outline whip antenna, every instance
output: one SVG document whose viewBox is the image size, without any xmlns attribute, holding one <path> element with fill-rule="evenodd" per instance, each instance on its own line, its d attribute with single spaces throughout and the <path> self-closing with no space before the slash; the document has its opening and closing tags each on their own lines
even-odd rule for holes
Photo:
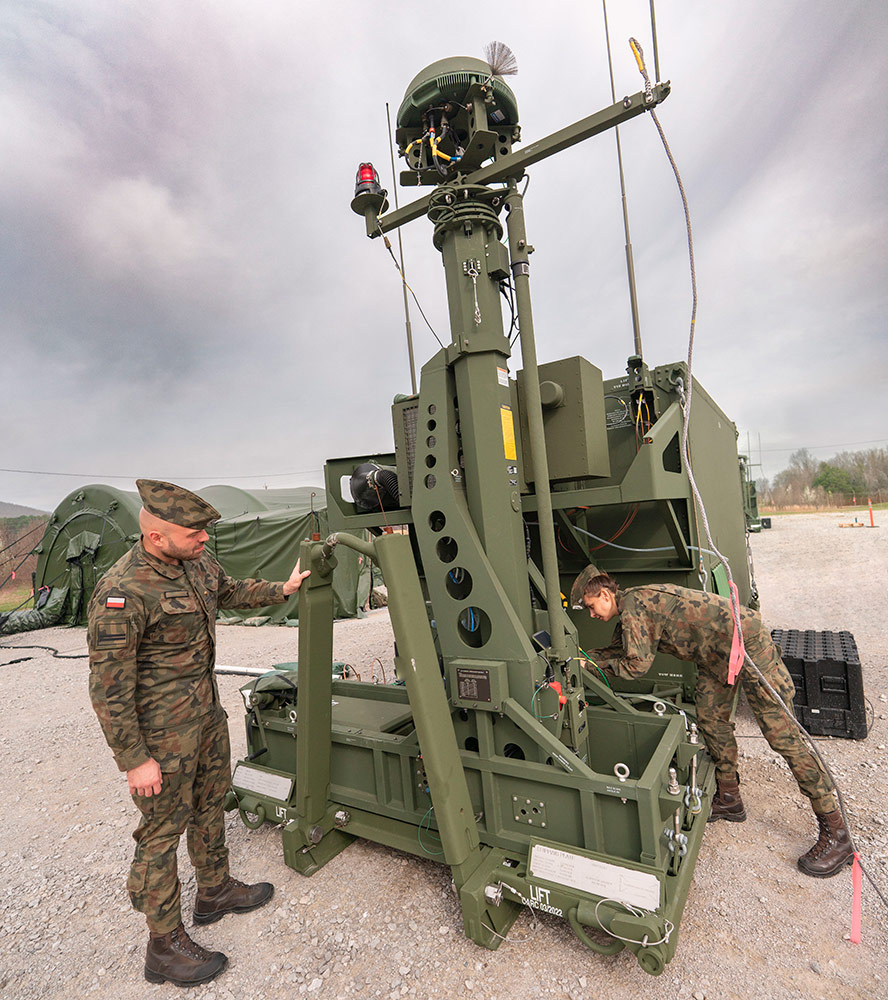
<svg viewBox="0 0 888 1000">
<path fill-rule="evenodd" d="M 658 83 L 661 79 L 660 74 L 656 23 L 654 5 L 654 0 L 650 0 L 650 5 L 651 25 L 655 75 L 655 79 Z"/>
<path fill-rule="evenodd" d="M 398 236 L 400 263 L 400 270 L 402 278 L 402 289 L 404 301 L 406 335 L 407 341 L 412 393 L 416 396 L 417 388 L 412 332 L 407 294 L 407 288 L 405 276 L 403 246 L 400 226 L 398 227 Z M 395 165 L 393 146 L 389 103 L 386 101 L 386 109 L 387 125 L 393 181 L 393 194 L 396 211 L 398 208 L 398 197 L 397 193 L 398 187 Z"/>
<path fill-rule="evenodd" d="M 619 126 L 615 126 L 614 131 L 617 151 L 625 240 L 625 248 L 631 313 L 634 341 L 634 352 L 639 358 L 643 356 L 638 308 L 633 254 L 629 230 L 628 208 L 621 149 Z M 604 22 L 611 90 L 612 102 L 616 103 L 611 50 L 609 37 L 606 0 L 602 0 Z"/>
</svg>

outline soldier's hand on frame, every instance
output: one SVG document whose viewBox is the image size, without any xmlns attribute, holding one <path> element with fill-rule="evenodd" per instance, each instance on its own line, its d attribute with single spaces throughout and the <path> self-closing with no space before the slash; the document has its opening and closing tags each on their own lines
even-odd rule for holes
<svg viewBox="0 0 888 1000">
<path fill-rule="evenodd" d="M 127 776 L 130 793 L 141 796 L 152 796 L 160 793 L 162 785 L 162 774 L 160 766 L 156 760 L 149 758 L 149 760 L 135 768 L 128 771 Z"/>
<path fill-rule="evenodd" d="M 297 560 L 297 563 L 290 577 L 283 585 L 283 592 L 285 596 L 289 596 L 295 593 L 299 590 L 304 579 L 310 575 L 311 570 L 300 572 L 300 560 Z"/>
</svg>

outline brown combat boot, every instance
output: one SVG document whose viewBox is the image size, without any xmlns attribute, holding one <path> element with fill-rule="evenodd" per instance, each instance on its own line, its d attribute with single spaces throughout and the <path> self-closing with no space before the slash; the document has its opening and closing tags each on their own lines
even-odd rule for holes
<svg viewBox="0 0 888 1000">
<path fill-rule="evenodd" d="M 195 924 L 205 924 L 214 922 L 227 913 L 241 913 L 250 911 L 263 905 L 271 899 L 274 892 L 274 886 L 266 881 L 251 885 L 247 885 L 229 876 L 220 886 L 209 888 L 199 888 L 196 897 L 193 919 Z"/>
<path fill-rule="evenodd" d="M 717 793 L 713 799 L 711 813 L 708 822 L 724 819 L 731 822 L 742 822 L 746 820 L 746 811 L 739 792 L 739 779 L 731 780 L 717 778 Z"/>
<path fill-rule="evenodd" d="M 804 873 L 814 877 L 831 877 L 853 861 L 853 846 L 841 812 L 837 809 L 827 814 L 815 813 L 820 828 L 818 841 L 808 852 L 798 859 L 798 867 Z"/>
<path fill-rule="evenodd" d="M 162 935 L 151 932 L 147 948 L 144 974 L 149 983 L 160 984 L 167 981 L 181 987 L 196 986 L 212 980 L 227 968 L 228 959 L 222 952 L 211 952 L 192 941 L 181 923 L 173 931 Z"/>
</svg>

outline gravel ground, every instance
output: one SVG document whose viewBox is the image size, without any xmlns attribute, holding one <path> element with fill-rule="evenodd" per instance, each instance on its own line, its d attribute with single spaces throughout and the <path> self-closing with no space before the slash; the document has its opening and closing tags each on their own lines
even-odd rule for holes
<svg viewBox="0 0 888 1000">
<path fill-rule="evenodd" d="M 272 879 L 278 890 L 269 906 L 194 931 L 196 940 L 231 956 L 229 971 L 214 982 L 188 993 L 200 1000 L 300 997 L 327 998 L 475 997 L 493 1000 L 640 998 L 727 1000 L 809 998 L 879 998 L 888 997 L 888 913 L 865 881 L 863 944 L 849 943 L 851 872 L 816 882 L 797 871 L 794 860 L 814 841 L 815 823 L 783 762 L 769 750 L 744 704 L 738 716 L 747 823 L 710 825 L 703 842 L 673 961 L 656 981 L 643 972 L 629 951 L 608 959 L 585 951 L 561 919 L 522 914 L 499 951 L 489 952 L 466 940 L 446 867 L 359 840 L 309 880 L 285 867 L 277 828 L 249 832 L 234 815 L 228 817 L 233 874 L 246 880 Z M 180 996 L 173 985 L 151 986 L 141 977 L 146 936 L 142 916 L 131 910 L 124 890 L 136 813 L 88 705 L 85 659 L 59 660 L 40 650 L 23 651 L 30 661 L 8 665 L 17 654 L 0 649 L 0 697 L 8 712 L 0 741 L 0 995 L 12 998 L 105 997 L 123 1000 Z M 771 627 L 851 630 L 856 637 L 875 723 L 866 741 L 824 740 L 820 742 L 843 788 L 864 862 L 888 895 L 888 715 L 885 598 L 888 586 L 888 524 L 877 530 L 838 529 L 839 514 L 776 516 L 773 529 L 751 539 L 765 620 Z M 219 664 L 265 666 L 297 658 L 295 629 L 219 627 Z M 375 655 L 391 670 L 391 632 L 386 611 L 335 626 L 335 657 L 354 663 L 366 678 Z M 3 645 L 42 644 L 70 654 L 85 652 L 85 631 L 59 628 L 3 639 Z M 236 758 L 245 751 L 238 677 L 220 677 Z M 195 882 L 182 847 L 183 912 L 190 912 Z"/>
</svg>

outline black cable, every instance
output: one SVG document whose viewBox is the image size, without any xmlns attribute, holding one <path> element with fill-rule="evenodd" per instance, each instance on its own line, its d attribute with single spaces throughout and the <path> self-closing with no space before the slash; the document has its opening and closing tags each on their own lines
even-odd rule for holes
<svg viewBox="0 0 888 1000">
<path fill-rule="evenodd" d="M 88 658 L 88 654 L 62 654 L 53 647 L 38 645 L 10 645 L 0 644 L 0 648 L 13 649 L 13 650 L 30 648 L 43 650 L 51 652 L 55 658 L 67 659 L 84 658 Z"/>
<path fill-rule="evenodd" d="M 300 475 L 316 474 L 322 470 L 314 469 L 275 473 L 269 473 L 245 475 L 216 475 L 190 476 L 180 475 L 170 476 L 171 479 L 192 481 L 203 480 L 227 481 L 234 479 L 261 479 L 285 477 Z M 0 468 L 0 472 L 20 474 L 47 476 L 61 476 L 89 480 L 119 479 L 134 480 L 140 478 L 142 474 L 129 475 L 61 472 L 56 471 L 25 470 Z"/>
<path fill-rule="evenodd" d="M 14 578 L 16 572 L 30 556 L 31 552 L 29 551 L 14 568 L 4 581 L 0 585 L 0 589 L 1 589 Z"/>
<path fill-rule="evenodd" d="M 520 334 L 520 319 L 516 309 L 514 297 L 514 285 L 511 279 L 506 280 L 508 281 L 503 282 L 507 287 L 509 291 L 509 302 L 512 319 L 509 334 L 511 334 L 514 328 L 514 336 L 511 336 L 509 342 L 511 349 Z"/>
<path fill-rule="evenodd" d="M 405 280 L 404 283 L 414 300 L 421 315 L 427 326 L 432 333 L 436 340 L 443 349 L 445 346 L 430 323 L 423 310 L 415 293 L 409 284 Z"/>
<path fill-rule="evenodd" d="M 513 344 L 512 333 L 516 326 L 517 319 L 514 307 L 511 282 L 507 280 L 499 281 L 499 288 L 500 292 L 510 309 L 511 320 L 509 329 L 506 335 L 510 342 L 510 348 Z M 507 295 L 506 289 L 510 294 Z"/>
<path fill-rule="evenodd" d="M 39 530 L 45 529 L 48 522 L 46 519 L 30 531 L 20 536 L 4 548 L 0 550 L 0 554 L 13 547 L 32 534 Z"/>
<path fill-rule="evenodd" d="M 0 559 L 0 567 L 5 566 L 14 562 L 18 557 L 19 559 L 19 554 L 17 554 L 5 559 Z M 28 557 L 29 555 L 33 554 L 33 550 L 29 549 L 25 554 L 22 561 Z M 16 566 L 16 571 L 21 564 L 21 562 Z"/>
<path fill-rule="evenodd" d="M 384 244 L 390 254 L 403 283 L 412 296 L 423 319 L 442 349 L 444 349 L 445 346 L 430 323 L 423 310 L 415 293 L 404 277 L 397 259 L 394 254 L 391 244 L 387 237 L 382 231 L 380 225 L 379 230 L 381 235 L 383 236 Z"/>
</svg>

